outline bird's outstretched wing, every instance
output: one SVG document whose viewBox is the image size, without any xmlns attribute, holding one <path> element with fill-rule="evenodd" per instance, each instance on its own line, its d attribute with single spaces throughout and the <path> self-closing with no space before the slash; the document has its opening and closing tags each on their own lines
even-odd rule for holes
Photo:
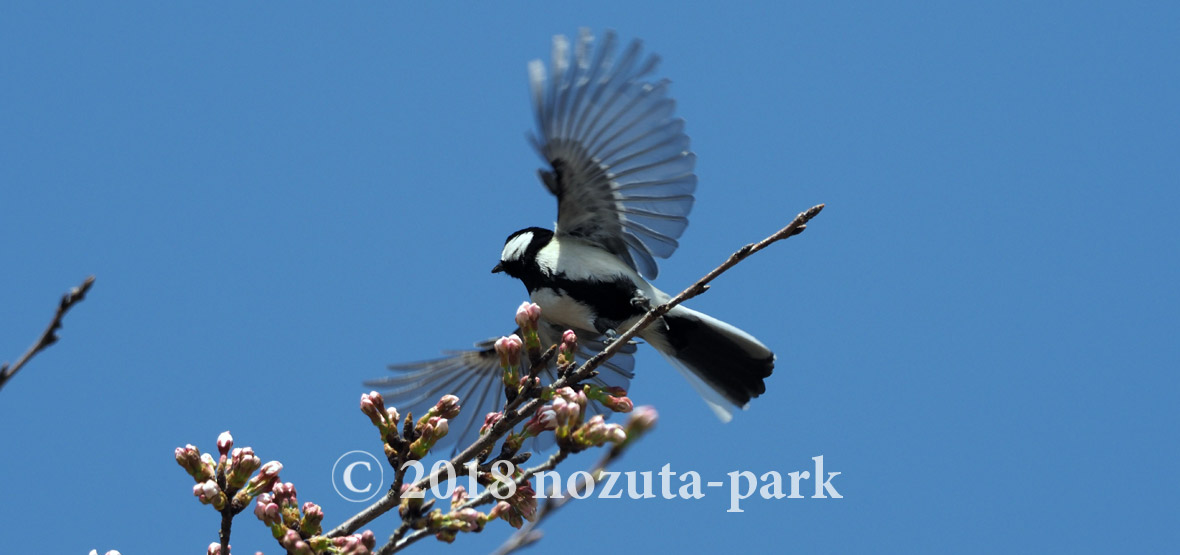
<svg viewBox="0 0 1180 555">
<path fill-rule="evenodd" d="M 571 56 L 569 41 L 563 36 L 555 36 L 550 76 L 539 59 L 529 64 L 531 90 L 538 130 L 531 138 L 540 155 L 550 164 L 552 171 L 540 171 L 542 181 L 558 200 L 557 235 L 575 237 L 600 245 L 649 279 L 656 277 L 659 269 L 653 257 L 666 258 L 676 250 L 693 204 L 696 179 L 694 172 L 695 156 L 689 149 L 689 138 L 684 132 L 684 121 L 673 116 L 675 104 L 667 95 L 668 81 L 650 78 L 659 60 L 656 55 L 641 56 L 641 42 L 634 41 L 615 57 L 616 36 L 608 31 L 599 46 L 592 48 L 593 37 L 583 28 Z"/>
<path fill-rule="evenodd" d="M 452 351 L 444 358 L 389 366 L 397 375 L 365 382 L 366 386 L 380 389 L 388 406 L 396 407 L 403 417 L 410 410 L 418 419 L 445 394 L 454 394 L 460 398 L 461 411 L 459 416 L 450 422 L 448 435 L 439 442 L 440 446 L 455 444 L 456 448 L 465 447 L 475 440 L 487 414 L 501 410 L 506 402 L 498 356 L 493 347 L 496 338 L 476 343 L 474 350 Z M 590 381 L 601 385 L 626 387 L 633 375 L 635 344 L 629 344 L 599 368 L 599 374 Z M 579 337 L 579 348 L 575 358 L 580 364 L 604 348 L 601 338 L 589 339 L 595 334 L 575 330 Z M 546 346 L 559 343 L 562 331 L 542 322 L 539 334 L 542 344 Z M 538 374 L 544 384 L 556 380 L 556 366 L 552 363 Z"/>
</svg>

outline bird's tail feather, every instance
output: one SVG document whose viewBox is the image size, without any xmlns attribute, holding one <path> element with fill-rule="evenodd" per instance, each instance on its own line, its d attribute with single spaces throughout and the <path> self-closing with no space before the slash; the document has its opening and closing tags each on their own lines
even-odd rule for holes
<svg viewBox="0 0 1180 555">
<path fill-rule="evenodd" d="M 744 408 L 751 399 L 765 392 L 764 379 L 772 374 L 775 358 L 774 353 L 751 335 L 731 325 L 699 312 L 679 305 L 663 317 L 666 326 L 655 323 L 642 336 L 655 347 L 683 374 L 723 422 L 731 419 L 733 407 Z"/>
</svg>

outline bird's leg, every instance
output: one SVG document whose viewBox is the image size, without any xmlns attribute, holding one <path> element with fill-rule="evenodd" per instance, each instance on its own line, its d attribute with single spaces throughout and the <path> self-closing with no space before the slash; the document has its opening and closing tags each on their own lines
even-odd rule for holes
<svg viewBox="0 0 1180 555">
<path fill-rule="evenodd" d="M 636 290 L 635 295 L 630 301 L 632 306 L 638 309 L 643 313 L 649 312 L 652 308 L 651 300 L 640 290 Z M 657 320 L 666 332 L 670 329 L 662 316 Z"/>
<path fill-rule="evenodd" d="M 643 312 L 648 312 L 651 308 L 651 300 L 640 290 L 636 289 L 633 297 L 631 298 L 630 303 L 633 307 L 639 309 Z"/>
</svg>

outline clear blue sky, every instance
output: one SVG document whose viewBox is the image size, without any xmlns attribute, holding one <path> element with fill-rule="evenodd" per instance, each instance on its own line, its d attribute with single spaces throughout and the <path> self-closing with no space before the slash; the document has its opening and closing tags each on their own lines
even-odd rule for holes
<svg viewBox="0 0 1180 555">
<path fill-rule="evenodd" d="M 617 465 L 620 470 L 694 470 L 715 481 L 734 471 L 806 471 L 820 454 L 844 499 L 747 501 L 742 514 L 728 514 L 724 491 L 699 500 L 598 500 L 572 504 L 546 524 L 544 548 L 591 554 L 622 544 L 637 550 L 762 549 L 772 541 L 791 551 L 1153 551 L 1177 545 L 1178 256 L 1175 211 L 1180 201 L 1180 10 L 1167 2 L 1114 9 L 1078 2 L 811 6 L 769 1 L 700 9 L 680 2 L 434 6 L 408 2 L 212 4 L 7 2 L 0 16 L 0 360 L 15 360 L 46 324 L 59 295 L 91 273 L 98 278 L 89 298 L 68 316 L 61 340 L 0 391 L 0 514 L 7 552 L 200 552 L 216 538 L 217 514 L 191 497 L 191 481 L 172 460 L 172 448 L 190 442 L 208 451 L 225 428 L 267 460 L 280 459 L 303 500 L 321 503 L 332 526 L 360 508 L 335 496 L 328 474 L 338 455 L 357 448 L 379 453 L 376 434 L 357 408 L 362 380 L 385 375 L 385 363 L 423 358 L 505 331 L 525 291 L 518 282 L 488 273 L 508 232 L 554 221 L 554 203 L 534 177 L 540 162 L 528 145 L 527 60 L 548 56 L 551 35 L 612 28 L 659 53 L 698 157 L 699 198 L 678 252 L 662 266 L 658 287 L 677 292 L 741 245 L 775 231 L 802 209 L 823 201 L 828 207 L 806 233 L 758 255 L 721 278 L 694 306 L 742 326 L 776 349 L 780 360 L 765 395 L 728 425 L 721 425 L 674 370 L 653 352 L 641 353 L 632 396 L 661 411 L 660 428 Z M 234 525 L 238 552 L 280 552 L 260 523 L 247 514 Z M 508 535 L 502 524 L 479 536 L 463 536 L 449 552 L 488 551 Z M 372 527 L 383 539 L 395 523 L 387 517 Z"/>
</svg>

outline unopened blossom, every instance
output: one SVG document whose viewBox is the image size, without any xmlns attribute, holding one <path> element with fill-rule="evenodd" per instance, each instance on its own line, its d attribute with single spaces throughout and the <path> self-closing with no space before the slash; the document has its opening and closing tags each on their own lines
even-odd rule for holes
<svg viewBox="0 0 1180 555">
<path fill-rule="evenodd" d="M 230 458 L 226 475 L 227 485 L 233 490 L 243 487 L 249 480 L 254 471 L 259 469 L 261 465 L 261 459 L 255 455 L 251 447 L 233 449 L 232 457 Z"/>
<path fill-rule="evenodd" d="M 323 509 L 314 503 L 310 502 L 305 502 L 302 508 L 303 517 L 300 522 L 300 532 L 306 536 L 312 536 L 320 534 L 322 531 L 321 523 L 324 517 Z"/>
<path fill-rule="evenodd" d="M 566 330 L 563 334 L 558 353 L 558 366 L 565 367 L 574 364 L 575 360 L 575 354 L 577 350 L 577 335 L 571 330 Z"/>
<path fill-rule="evenodd" d="M 586 385 L 584 391 L 588 397 L 597 401 L 604 406 L 615 412 L 627 413 L 633 409 L 633 402 L 628 398 L 626 390 L 619 386 L 605 387 Z"/>
<path fill-rule="evenodd" d="M 287 529 L 283 536 L 279 540 L 280 545 L 287 550 L 288 555 L 315 555 L 314 551 L 308 543 L 304 541 L 298 532 L 291 529 Z"/>
<path fill-rule="evenodd" d="M 525 301 L 521 304 L 516 313 L 515 322 L 526 335 L 530 330 L 535 333 L 537 328 L 541 312 L 539 305 Z"/>
<path fill-rule="evenodd" d="M 376 541 L 374 534 L 369 530 L 365 530 L 363 533 L 340 537 L 331 538 L 331 545 L 339 555 L 371 555 L 372 551 L 375 547 Z"/>
<path fill-rule="evenodd" d="M 270 491 L 279 478 L 279 473 L 283 469 L 282 464 L 277 461 L 271 461 L 261 466 L 257 474 L 252 477 L 236 497 L 241 497 L 243 502 L 247 502 L 258 494 Z"/>
<path fill-rule="evenodd" d="M 416 429 L 421 436 L 410 445 L 410 451 L 413 456 L 420 458 L 426 454 L 434 445 L 437 441 L 441 440 L 449 431 L 448 419 L 437 417 L 430 417 L 421 421 Z"/>
<path fill-rule="evenodd" d="M 228 430 L 219 434 L 217 441 L 217 447 L 219 452 L 222 457 L 226 457 L 233 445 L 233 438 Z"/>
<path fill-rule="evenodd" d="M 500 359 L 500 366 L 507 371 L 514 371 L 520 367 L 521 363 L 520 354 L 523 343 L 520 337 L 513 333 L 512 335 L 498 339 L 494 344 L 494 348 Z"/>
<path fill-rule="evenodd" d="M 376 391 L 372 391 L 361 396 L 360 407 L 362 413 L 369 417 L 371 422 L 376 426 L 381 427 L 388 427 L 387 412 L 382 395 Z M 396 418 L 393 424 L 396 425 Z"/>
<path fill-rule="evenodd" d="M 216 464 L 211 455 L 203 454 L 194 446 L 190 444 L 182 448 L 176 448 L 174 453 L 177 463 L 184 468 L 189 475 L 193 477 L 195 481 L 200 482 L 212 479 L 216 476 Z"/>
<path fill-rule="evenodd" d="M 254 512 L 256 517 L 268 526 L 281 523 L 280 508 L 278 504 L 274 502 L 274 496 L 270 493 L 265 493 L 258 496 L 256 502 Z"/>
<path fill-rule="evenodd" d="M 495 425 L 504 418 L 504 414 L 501 412 L 490 412 L 485 417 L 485 421 L 479 431 L 479 435 L 484 435 L 490 432 Z"/>
<path fill-rule="evenodd" d="M 532 436 L 536 436 L 544 431 L 553 430 L 557 427 L 558 418 L 553 405 L 543 405 L 538 407 L 534 415 L 525 425 L 525 430 Z"/>
<path fill-rule="evenodd" d="M 651 406 L 642 406 L 635 409 L 625 425 L 625 434 L 629 441 L 635 441 L 644 434 L 656 425 L 658 418 L 658 414 L 655 408 Z"/>
<path fill-rule="evenodd" d="M 219 511 L 223 509 L 227 503 L 227 499 L 225 495 L 220 489 L 216 482 L 212 480 L 208 480 L 194 485 L 193 494 L 204 504 L 209 504 Z"/>
</svg>

